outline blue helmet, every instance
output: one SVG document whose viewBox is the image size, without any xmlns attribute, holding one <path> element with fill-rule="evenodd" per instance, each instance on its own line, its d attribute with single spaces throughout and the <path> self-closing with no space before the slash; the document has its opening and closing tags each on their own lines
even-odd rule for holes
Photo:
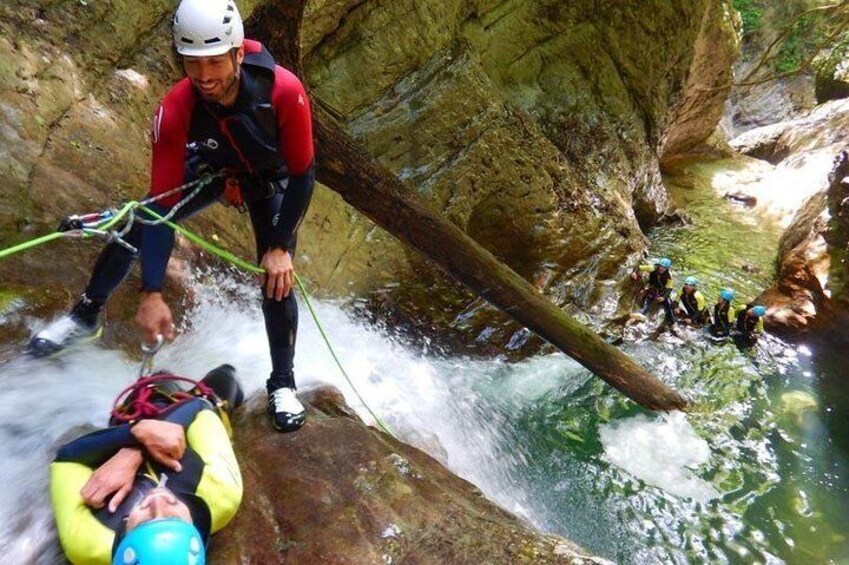
<svg viewBox="0 0 849 565">
<path fill-rule="evenodd" d="M 192 524 L 177 518 L 163 518 L 143 523 L 127 533 L 118 546 L 113 556 L 112 565 L 155 565 L 169 563 L 178 563 L 190 565 L 205 565 L 205 549 L 201 533 Z"/>
<path fill-rule="evenodd" d="M 688 286 L 692 286 L 694 287 L 698 285 L 698 279 L 694 276 L 689 276 L 685 278 L 685 280 L 684 284 Z"/>
<path fill-rule="evenodd" d="M 766 312 L 766 308 L 762 305 L 755 305 L 752 309 L 753 314 L 760 317 L 764 316 Z"/>
<path fill-rule="evenodd" d="M 732 301 L 734 297 L 734 291 L 729 289 L 723 289 L 720 293 L 720 298 L 728 302 Z"/>
<path fill-rule="evenodd" d="M 665 267 L 663 268 L 670 269 L 672 265 L 672 261 L 668 258 L 659 258 L 655 263 L 655 265 Z"/>
</svg>

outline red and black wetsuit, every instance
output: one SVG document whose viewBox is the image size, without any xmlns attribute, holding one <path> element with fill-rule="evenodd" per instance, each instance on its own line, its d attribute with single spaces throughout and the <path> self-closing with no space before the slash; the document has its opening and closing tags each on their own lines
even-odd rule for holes
<svg viewBox="0 0 849 565">
<path fill-rule="evenodd" d="M 296 76 L 276 64 L 269 52 L 257 41 L 245 40 L 238 93 L 234 105 L 226 107 L 207 101 L 198 95 L 188 78 L 181 80 L 166 94 L 154 116 L 151 134 L 152 148 L 151 196 L 156 196 L 197 178 L 203 171 L 216 172 L 224 170 L 238 179 L 255 233 L 258 262 L 271 247 L 283 249 L 294 255 L 298 228 L 308 206 L 314 186 L 312 124 L 309 101 L 302 84 Z M 293 292 L 281 302 L 263 298 L 263 310 L 271 351 L 273 373 L 268 385 L 270 391 L 283 386 L 295 387 L 292 371 L 297 320 L 297 307 Z M 163 224 L 139 227 L 138 222 L 125 239 L 140 250 L 143 291 L 161 290 L 174 239 L 173 230 Z M 118 244 L 110 244 L 99 257 L 85 294 L 86 299 L 100 307 L 126 275 L 135 256 Z M 220 177 L 179 208 L 172 219 L 183 220 L 223 197 L 225 183 Z M 187 194 L 173 194 L 151 207 L 161 214 L 166 213 Z"/>
</svg>

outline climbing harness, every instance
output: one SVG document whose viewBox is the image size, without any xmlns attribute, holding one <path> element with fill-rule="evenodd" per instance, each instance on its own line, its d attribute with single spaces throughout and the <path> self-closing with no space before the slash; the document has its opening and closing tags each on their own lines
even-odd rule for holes
<svg viewBox="0 0 849 565">
<path fill-rule="evenodd" d="M 107 210 L 103 212 L 69 216 L 63 220 L 56 232 L 17 245 L 0 251 L 0 259 L 50 241 L 64 237 L 81 237 L 102 236 L 123 246 L 134 253 L 139 251 L 123 239 L 135 221 L 147 225 L 165 224 L 205 250 L 250 273 L 261 274 L 264 270 L 209 242 L 172 221 L 174 214 L 191 200 L 207 185 L 215 179 L 231 175 L 227 170 L 214 173 L 205 173 L 200 178 L 144 200 L 127 202 L 120 210 Z M 112 415 L 113 420 L 126 423 L 142 417 L 157 416 L 163 410 L 150 401 L 157 395 L 156 384 L 165 381 L 182 381 L 194 384 L 201 395 L 206 397 L 220 408 L 220 403 L 210 388 L 195 380 L 168 374 L 147 375 L 152 369 L 152 358 L 163 345 L 160 338 L 154 346 L 142 345 L 142 364 L 138 380 L 120 393 L 113 406 Z M 300 277 L 294 272 L 295 280 L 311 315 L 334 361 L 356 396 L 381 429 L 389 435 L 393 435 L 389 427 L 379 418 L 362 397 L 341 363 L 324 329 L 312 304 L 309 293 Z M 164 215 L 157 213 L 149 205 L 189 188 L 193 188 L 192 192 L 178 202 Z M 185 392 L 178 392 L 167 397 L 182 403 L 198 395 Z M 112 230 L 125 217 L 126 222 L 121 230 Z M 226 419 L 226 410 L 218 410 L 221 415 Z M 142 211 L 148 218 L 141 218 L 137 211 Z M 229 420 L 225 420 L 225 426 L 230 430 Z"/>
<path fill-rule="evenodd" d="M 198 397 L 203 397 L 214 400 L 215 396 L 211 388 L 199 381 L 167 373 L 157 373 L 147 376 L 143 376 L 120 392 L 114 401 L 111 416 L 113 421 L 123 423 L 130 423 L 142 418 L 156 418 L 164 411 Z M 183 382 L 191 384 L 196 393 L 179 390 L 168 392 L 159 386 L 167 382 Z"/>
</svg>

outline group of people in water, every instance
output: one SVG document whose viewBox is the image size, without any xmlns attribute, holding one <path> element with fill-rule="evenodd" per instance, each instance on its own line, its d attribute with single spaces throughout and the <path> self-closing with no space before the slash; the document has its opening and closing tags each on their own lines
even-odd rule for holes
<svg viewBox="0 0 849 565">
<path fill-rule="evenodd" d="M 679 295 L 675 295 L 673 279 L 670 270 L 673 262 L 668 258 L 659 258 L 652 264 L 642 264 L 631 273 L 632 280 L 645 283 L 639 300 L 640 308 L 639 313 L 644 316 L 654 307 L 658 305 L 664 310 L 664 324 L 668 327 L 672 328 L 677 320 L 695 327 L 707 327 L 712 337 L 719 338 L 732 337 L 740 346 L 749 347 L 755 345 L 764 331 L 763 319 L 767 310 L 762 304 L 748 303 L 739 308 L 734 305 L 735 292 L 727 288 L 721 290 L 717 301 L 711 310 L 703 294 L 699 289 L 700 281 L 694 276 L 687 276 Z"/>
</svg>

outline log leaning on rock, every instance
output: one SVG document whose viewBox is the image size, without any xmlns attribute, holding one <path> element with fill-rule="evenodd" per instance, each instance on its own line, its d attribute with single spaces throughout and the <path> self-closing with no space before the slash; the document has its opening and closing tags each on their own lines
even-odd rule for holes
<svg viewBox="0 0 849 565">
<path fill-rule="evenodd" d="M 531 285 L 454 225 L 442 218 L 416 194 L 405 188 L 393 173 L 370 156 L 337 122 L 321 101 L 313 97 L 315 140 L 317 148 L 316 177 L 318 181 L 340 194 L 345 201 L 397 238 L 431 258 L 440 268 L 577 361 L 618 390 L 644 407 L 654 410 L 683 409 L 687 403 L 685 399 L 615 347 L 607 343 L 536 291 Z M 255 31 L 282 63 L 303 77 L 298 38 L 305 0 L 275 0 L 262 5 L 254 13 L 255 21 L 268 23 Z"/>
</svg>

